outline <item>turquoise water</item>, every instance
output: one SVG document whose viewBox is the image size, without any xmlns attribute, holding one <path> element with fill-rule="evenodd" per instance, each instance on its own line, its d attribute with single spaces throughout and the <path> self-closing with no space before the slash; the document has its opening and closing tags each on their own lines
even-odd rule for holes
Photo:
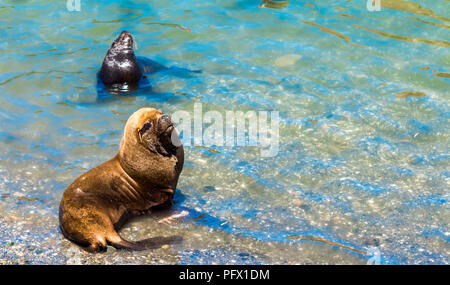
<svg viewBox="0 0 450 285">
<path fill-rule="evenodd" d="M 68 11 L 64 1 L 3 0 L 0 4 L 0 222 L 0 263 L 202 264 L 364 264 L 374 261 L 389 264 L 448 264 L 450 260 L 449 151 L 450 1 L 424 1 L 381 0 L 381 11 L 367 11 L 366 1 L 292 1 L 283 9 L 275 9 L 271 3 L 251 0 L 197 1 L 81 1 L 81 11 Z M 62 237 L 58 228 L 58 207 L 63 191 L 81 173 L 116 154 L 126 118 L 137 109 L 150 106 L 171 114 L 182 109 L 193 113 L 194 103 L 201 103 L 204 111 L 279 111 L 279 153 L 274 157 L 262 157 L 257 147 L 189 146 L 185 148 L 186 161 L 178 186 L 174 211 L 189 210 L 189 216 L 171 225 L 160 225 L 156 221 L 169 213 L 160 213 L 130 222 L 120 233 L 129 240 L 137 240 L 152 236 L 177 234 L 184 237 L 181 244 L 145 252 L 123 252 L 109 248 L 108 252 L 94 255 L 86 253 Z M 131 32 L 138 43 L 137 55 L 149 58 L 169 68 L 146 75 L 150 85 L 126 96 L 105 95 L 98 89 L 96 76 L 109 45 L 123 29 Z"/>
</svg>

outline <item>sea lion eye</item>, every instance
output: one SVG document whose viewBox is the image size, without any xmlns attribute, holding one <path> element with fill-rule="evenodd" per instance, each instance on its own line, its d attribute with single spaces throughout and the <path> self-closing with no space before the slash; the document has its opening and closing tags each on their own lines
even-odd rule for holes
<svg viewBox="0 0 450 285">
<path fill-rule="evenodd" d="M 147 131 L 148 130 L 152 128 L 153 128 L 153 124 L 152 122 L 149 122 L 145 123 L 141 129 L 140 128 L 139 132 L 141 135 Z"/>
</svg>

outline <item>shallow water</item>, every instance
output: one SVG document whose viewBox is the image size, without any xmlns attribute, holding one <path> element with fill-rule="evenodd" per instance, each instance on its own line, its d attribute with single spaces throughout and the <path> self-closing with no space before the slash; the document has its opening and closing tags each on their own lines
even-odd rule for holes
<svg viewBox="0 0 450 285">
<path fill-rule="evenodd" d="M 449 151 L 450 1 L 424 1 L 382 0 L 382 11 L 368 12 L 365 1 L 292 1 L 282 10 L 257 0 L 191 1 L 81 1 L 81 11 L 67 11 L 64 1 L 4 0 L 0 6 L 0 120 L 0 263 L 203 264 L 362 264 L 375 261 L 388 264 L 448 264 L 450 260 Z M 160 225 L 156 221 L 168 213 L 160 213 L 128 223 L 120 233 L 128 239 L 137 240 L 148 237 L 177 234 L 184 237 L 181 244 L 144 252 L 123 252 L 110 248 L 103 254 L 88 254 L 63 238 L 58 228 L 58 207 L 63 191 L 81 173 L 113 156 L 117 151 L 125 121 L 137 109 L 149 105 L 170 114 L 180 110 L 193 111 L 194 103 L 202 103 L 203 110 L 280 111 L 279 152 L 274 158 L 261 157 L 258 148 L 217 146 L 212 149 L 190 146 L 185 148 L 186 162 L 179 182 L 174 211 L 189 210 L 189 216 L 171 225 Z M 149 76 L 150 88 L 143 88 L 128 96 L 98 96 L 96 75 L 109 45 L 122 30 L 131 31 L 138 43 L 137 55 L 147 57 L 170 68 Z M 186 70 L 202 70 L 197 75 Z"/>
</svg>

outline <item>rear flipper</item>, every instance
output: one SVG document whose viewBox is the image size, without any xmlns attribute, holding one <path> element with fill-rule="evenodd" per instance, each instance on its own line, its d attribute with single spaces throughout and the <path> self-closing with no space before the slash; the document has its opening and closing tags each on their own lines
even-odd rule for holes
<svg viewBox="0 0 450 285">
<path fill-rule="evenodd" d="M 121 238 L 117 241 L 109 241 L 109 244 L 118 249 L 122 249 L 140 251 L 150 249 L 156 249 L 162 247 L 163 245 L 178 244 L 182 242 L 182 237 L 175 235 L 176 236 L 162 237 L 158 237 L 150 238 L 135 242 L 131 242 Z"/>
</svg>

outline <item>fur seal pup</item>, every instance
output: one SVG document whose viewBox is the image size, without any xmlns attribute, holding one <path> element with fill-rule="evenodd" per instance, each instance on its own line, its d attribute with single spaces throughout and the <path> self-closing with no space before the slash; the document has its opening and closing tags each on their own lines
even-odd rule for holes
<svg viewBox="0 0 450 285">
<path fill-rule="evenodd" d="M 131 115 L 126 124 L 118 153 L 110 160 L 101 164 L 78 177 L 65 191 L 60 204 L 59 213 L 60 227 L 65 237 L 92 252 L 104 250 L 108 244 L 118 248 L 141 250 L 159 247 L 164 244 L 177 242 L 181 239 L 177 236 L 152 238 L 136 242 L 125 241 L 116 231 L 131 217 L 148 213 L 151 208 L 159 206 L 167 206 L 172 204 L 172 200 L 184 162 L 184 151 L 170 117 L 153 108 L 142 108 Z M 177 141 L 172 142 L 172 132 L 174 132 L 173 139 Z"/>
<path fill-rule="evenodd" d="M 122 31 L 120 35 L 114 40 L 105 57 L 100 72 L 100 78 L 104 84 L 108 87 L 115 85 L 126 85 L 137 86 L 138 81 L 142 78 L 142 73 L 133 50 L 133 43 L 134 43 L 132 35 L 126 31 Z"/>
</svg>

